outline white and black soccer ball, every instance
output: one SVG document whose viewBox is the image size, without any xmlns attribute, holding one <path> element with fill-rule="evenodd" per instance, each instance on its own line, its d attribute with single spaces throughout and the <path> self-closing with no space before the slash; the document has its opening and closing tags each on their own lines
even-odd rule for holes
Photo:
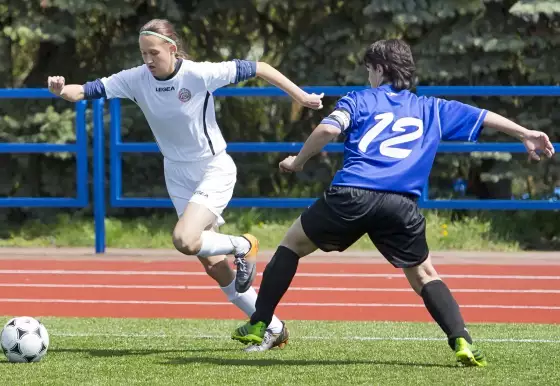
<svg viewBox="0 0 560 386">
<path fill-rule="evenodd" d="M 25 363 L 28 362 L 38 362 L 46 355 L 49 344 L 49 336 L 46 328 L 41 322 L 31 317 L 17 317 L 8 321 L 3 328 L 0 338 L 2 349 L 9 362 Z"/>
</svg>

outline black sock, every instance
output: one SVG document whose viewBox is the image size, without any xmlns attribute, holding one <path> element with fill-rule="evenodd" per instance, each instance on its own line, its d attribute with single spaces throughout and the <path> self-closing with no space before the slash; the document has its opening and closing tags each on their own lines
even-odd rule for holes
<svg viewBox="0 0 560 386">
<path fill-rule="evenodd" d="M 448 337 L 448 343 L 453 350 L 454 348 L 455 339 L 459 337 L 464 337 L 469 343 L 473 342 L 467 330 L 458 305 L 446 284 L 440 280 L 434 280 L 424 285 L 421 292 L 421 295 L 428 310 L 431 315 Z"/>
<path fill-rule="evenodd" d="M 251 317 L 251 325 L 259 321 L 263 322 L 268 326 L 272 319 L 276 308 L 281 299 L 288 289 L 292 280 L 296 273 L 299 261 L 299 256 L 291 250 L 280 245 L 271 260 L 267 265 L 264 271 L 256 302 L 256 310 Z"/>
</svg>

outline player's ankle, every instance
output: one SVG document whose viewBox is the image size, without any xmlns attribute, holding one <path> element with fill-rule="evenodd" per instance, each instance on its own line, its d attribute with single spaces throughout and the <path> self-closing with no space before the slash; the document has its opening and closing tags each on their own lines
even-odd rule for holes
<svg viewBox="0 0 560 386">
<path fill-rule="evenodd" d="M 244 237 L 240 236 L 230 236 L 231 241 L 234 247 L 234 254 L 237 255 L 242 254 L 246 254 L 251 249 L 251 245 L 249 241 Z"/>
</svg>

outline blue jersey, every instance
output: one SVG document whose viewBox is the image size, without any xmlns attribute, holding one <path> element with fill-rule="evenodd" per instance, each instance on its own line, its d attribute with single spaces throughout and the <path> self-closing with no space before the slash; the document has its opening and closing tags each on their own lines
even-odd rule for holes
<svg viewBox="0 0 560 386">
<path fill-rule="evenodd" d="M 405 193 L 419 196 L 429 176 L 440 141 L 476 141 L 480 133 L 483 121 L 487 111 L 455 101 L 449 101 L 438 98 L 418 96 L 406 90 L 397 91 L 387 84 L 383 86 L 349 93 L 338 101 L 335 109 L 340 118 L 343 110 L 345 118 L 342 129 L 345 136 L 343 167 L 335 175 L 331 185 L 336 185 Z M 328 117 L 324 122 L 329 123 Z"/>
</svg>

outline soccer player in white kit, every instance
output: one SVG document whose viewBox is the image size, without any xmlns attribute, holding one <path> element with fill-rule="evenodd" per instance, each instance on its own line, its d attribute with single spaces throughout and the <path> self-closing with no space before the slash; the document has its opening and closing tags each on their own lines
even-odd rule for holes
<svg viewBox="0 0 560 386">
<path fill-rule="evenodd" d="M 218 88 L 257 76 L 282 89 L 301 105 L 315 109 L 322 108 L 322 95 L 308 94 L 267 63 L 233 59 L 218 63 L 189 61 L 182 48 L 182 44 L 171 22 L 161 19 L 153 19 L 140 29 L 139 47 L 145 64 L 82 85 L 74 84 L 66 85 L 63 76 L 48 77 L 48 86 L 51 92 L 71 102 L 99 98 L 127 98 L 135 102 L 143 111 L 163 156 L 166 186 L 179 218 L 173 233 L 173 243 L 176 249 L 186 255 L 197 255 L 209 276 L 217 282 L 230 301 L 250 317 L 255 310 L 256 292 L 250 285 L 256 272 L 255 265 L 259 242 L 253 235 L 234 236 L 217 233 L 217 227 L 225 222 L 221 215 L 231 198 L 236 180 L 236 167 L 232 159 L 226 152 L 226 144 L 216 120 L 212 92 Z M 275 316 L 268 327 L 277 339 L 273 347 L 284 347 L 289 335 L 284 323 Z M 237 271 L 235 275 L 227 260 L 226 254 L 234 254 Z"/>
</svg>

